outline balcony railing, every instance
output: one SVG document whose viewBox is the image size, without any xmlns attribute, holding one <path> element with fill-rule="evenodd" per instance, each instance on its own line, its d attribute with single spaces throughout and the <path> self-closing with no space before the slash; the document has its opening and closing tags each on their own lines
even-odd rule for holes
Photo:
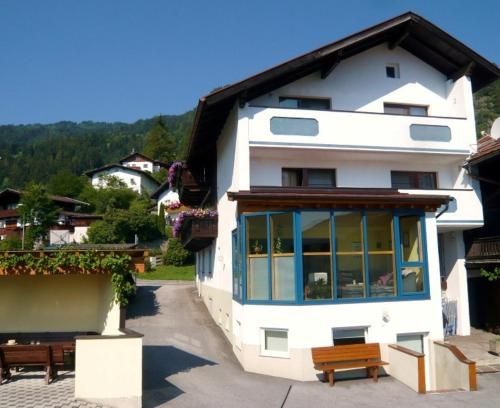
<svg viewBox="0 0 500 408">
<path fill-rule="evenodd" d="M 474 240 L 467 254 L 467 261 L 477 260 L 481 260 L 486 263 L 489 260 L 496 262 L 500 260 L 500 237 L 495 237 L 481 238 Z"/>
<path fill-rule="evenodd" d="M 212 217 L 202 218 L 194 217 L 189 217 L 184 220 L 181 232 L 181 241 L 184 248 L 191 251 L 198 251 L 205 248 L 210 245 L 217 236 L 218 228 L 217 226 L 218 222 L 218 217 Z"/>
<path fill-rule="evenodd" d="M 183 167 L 180 179 L 179 192 L 179 198 L 181 202 L 185 205 L 190 206 L 199 206 L 205 198 L 209 190 L 209 186 L 207 184 L 198 182 L 192 174 L 190 170 Z"/>
<path fill-rule="evenodd" d="M 252 145 L 263 145 L 267 146 L 275 144 L 279 146 L 294 145 L 313 147 L 367 150 L 395 151 L 410 150 L 414 152 L 446 153 L 468 155 L 472 144 L 476 143 L 473 122 L 467 118 L 396 115 L 372 112 L 348 111 L 325 111 L 252 106 L 245 109 L 251 119 L 249 123 L 249 140 Z"/>
</svg>

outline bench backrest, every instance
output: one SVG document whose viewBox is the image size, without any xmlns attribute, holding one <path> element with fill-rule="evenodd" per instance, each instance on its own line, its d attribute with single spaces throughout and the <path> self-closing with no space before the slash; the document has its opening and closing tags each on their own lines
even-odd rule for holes
<svg viewBox="0 0 500 408">
<path fill-rule="evenodd" d="M 369 343 L 365 344 L 360 344 L 344 345 L 324 347 L 311 348 L 313 363 L 316 364 L 320 364 L 324 363 L 345 361 L 366 360 L 380 360 L 381 356 L 379 343 Z"/>
<path fill-rule="evenodd" d="M 50 365 L 50 349 L 48 345 L 15 345 L 13 346 L 0 346 L 0 350 L 2 365 L 15 365 L 19 364 L 34 365 Z"/>
</svg>

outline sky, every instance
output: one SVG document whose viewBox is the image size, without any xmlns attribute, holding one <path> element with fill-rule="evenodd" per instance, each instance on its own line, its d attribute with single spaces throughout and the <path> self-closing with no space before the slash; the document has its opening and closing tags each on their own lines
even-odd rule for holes
<svg viewBox="0 0 500 408">
<path fill-rule="evenodd" d="M 130 122 L 160 114 L 180 114 L 195 107 L 199 98 L 215 88 L 241 79 L 288 59 L 410 10 L 428 19 L 491 61 L 500 64 L 500 1 L 430 0 L 411 1 L 397 0 L 322 0 L 58 0 L 0 0 L 0 124 L 50 123 L 65 120 L 121 121 Z"/>
</svg>

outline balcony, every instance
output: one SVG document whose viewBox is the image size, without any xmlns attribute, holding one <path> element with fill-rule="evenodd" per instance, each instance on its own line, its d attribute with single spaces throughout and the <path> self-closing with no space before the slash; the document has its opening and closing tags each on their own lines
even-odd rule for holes
<svg viewBox="0 0 500 408">
<path fill-rule="evenodd" d="M 195 252 L 203 249 L 210 245 L 217 236 L 218 230 L 218 217 L 212 217 L 200 218 L 196 217 L 189 217 L 184 220 L 182 227 L 180 236 L 183 247 L 188 250 Z"/>
<path fill-rule="evenodd" d="M 204 200 L 209 191 L 209 187 L 207 184 L 198 182 L 192 174 L 190 170 L 183 167 L 180 179 L 179 194 L 179 198 L 182 203 L 187 206 L 199 206 Z"/>
<path fill-rule="evenodd" d="M 488 262 L 496 263 L 500 261 L 500 236 L 493 237 L 481 238 L 474 240 L 468 252 L 466 257 L 468 263 L 490 263 Z"/>
<path fill-rule="evenodd" d="M 466 156 L 470 153 L 471 147 L 476 142 L 473 122 L 465 118 L 397 115 L 371 112 L 333 111 L 323 111 L 269 107 L 247 107 L 241 113 L 249 117 L 249 140 L 251 146 L 301 147 L 311 148 L 392 152 L 437 153 Z"/>
</svg>

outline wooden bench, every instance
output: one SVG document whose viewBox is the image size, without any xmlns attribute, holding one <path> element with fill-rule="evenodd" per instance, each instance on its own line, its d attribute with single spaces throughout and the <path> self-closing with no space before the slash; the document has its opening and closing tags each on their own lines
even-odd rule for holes
<svg viewBox="0 0 500 408">
<path fill-rule="evenodd" d="M 15 367 L 38 366 L 43 366 L 46 372 L 45 379 L 47 385 L 52 375 L 52 366 L 51 361 L 50 346 L 46 345 L 14 345 L 10 346 L 6 345 L 2 345 L 0 348 L 0 386 L 5 378 L 8 380 L 11 376 L 10 369 Z"/>
<path fill-rule="evenodd" d="M 314 368 L 319 371 L 323 372 L 325 383 L 328 379 L 330 386 L 334 386 L 334 372 L 338 369 L 347 369 L 366 368 L 368 377 L 372 376 L 375 382 L 378 380 L 378 368 L 389 363 L 381 361 L 380 348 L 379 343 L 370 343 L 368 344 L 360 344 L 344 345 L 325 347 L 319 347 L 311 349 Z"/>
</svg>

